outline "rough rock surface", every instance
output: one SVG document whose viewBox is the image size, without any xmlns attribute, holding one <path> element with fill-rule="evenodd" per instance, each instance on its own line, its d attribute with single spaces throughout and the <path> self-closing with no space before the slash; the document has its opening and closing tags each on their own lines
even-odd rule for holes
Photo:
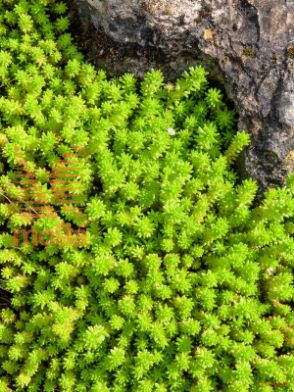
<svg viewBox="0 0 294 392">
<path fill-rule="evenodd" d="M 240 129 L 247 129 L 251 134 L 254 141 L 244 156 L 244 166 L 247 173 L 258 180 L 262 189 L 282 183 L 287 173 L 294 172 L 294 0 L 123 0 L 74 0 L 81 18 L 84 29 L 90 23 L 99 31 L 112 40 L 107 48 L 95 47 L 95 38 L 93 37 L 92 52 L 97 62 L 117 72 L 132 71 L 140 75 L 151 66 L 159 66 L 169 77 L 174 77 L 184 68 L 198 61 L 204 62 L 223 86 L 234 101 L 240 117 L 239 124 Z M 116 53 L 116 59 L 111 60 L 111 54 Z"/>
</svg>

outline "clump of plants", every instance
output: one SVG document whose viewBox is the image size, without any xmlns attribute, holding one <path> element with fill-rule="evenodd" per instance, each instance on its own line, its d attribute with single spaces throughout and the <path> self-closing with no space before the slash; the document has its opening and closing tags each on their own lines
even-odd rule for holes
<svg viewBox="0 0 294 392">
<path fill-rule="evenodd" d="M 64 3 L 51 0 L 0 0 L 1 161 L 0 194 L 0 253 L 1 288 L 12 295 L 10 306 L 2 306 L 0 321 L 0 391 L 127 392 L 202 392 L 217 391 L 262 392 L 294 390 L 293 268 L 294 262 L 294 177 L 289 177 L 286 187 L 268 190 L 259 205 L 252 206 L 258 187 L 253 180 L 238 181 L 233 165 L 239 154 L 250 141 L 246 132 L 234 132 L 234 114 L 228 108 L 220 91 L 209 86 L 206 71 L 200 66 L 190 69 L 173 84 L 165 82 L 160 71 L 150 71 L 141 83 L 130 74 L 109 80 L 105 73 L 86 62 L 73 44 Z M 66 241 L 66 224 L 83 233 L 82 241 Z M 71 177 L 62 182 L 63 200 L 55 173 L 58 168 Z M 53 242 L 51 237 L 61 226 L 63 235 Z M 44 243 L 32 241 L 33 234 L 43 235 Z"/>
</svg>

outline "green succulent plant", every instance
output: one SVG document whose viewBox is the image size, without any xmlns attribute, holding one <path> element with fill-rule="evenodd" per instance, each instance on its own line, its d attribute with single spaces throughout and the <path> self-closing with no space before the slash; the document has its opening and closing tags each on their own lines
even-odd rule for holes
<svg viewBox="0 0 294 392">
<path fill-rule="evenodd" d="M 239 181 L 233 165 L 238 155 L 250 142 L 247 132 L 235 132 L 234 114 L 227 106 L 221 92 L 209 85 L 207 72 L 200 66 L 189 69 L 174 84 L 166 83 L 160 71 L 151 70 L 140 83 L 131 73 L 112 79 L 83 59 L 68 31 L 67 5 L 55 0 L 0 0 L 0 132 L 1 161 L 0 170 L 0 254 L 1 290 L 11 293 L 11 306 L 0 305 L 0 392 L 18 391 L 137 392 L 247 392 L 294 391 L 293 271 L 294 259 L 294 177 L 290 176 L 284 188 L 269 189 L 260 203 L 253 205 L 258 185 L 251 179 Z"/>
</svg>

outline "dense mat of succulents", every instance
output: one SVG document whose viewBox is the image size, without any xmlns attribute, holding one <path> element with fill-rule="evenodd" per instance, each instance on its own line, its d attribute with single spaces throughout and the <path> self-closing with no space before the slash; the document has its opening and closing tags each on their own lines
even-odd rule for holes
<svg viewBox="0 0 294 392">
<path fill-rule="evenodd" d="M 0 391 L 178 392 L 240 391 L 240 392 L 294 391 L 293 269 L 294 261 L 294 182 L 291 176 L 285 188 L 268 190 L 259 206 L 253 205 L 257 189 L 256 183 L 249 179 L 240 183 L 232 167 L 238 155 L 249 142 L 247 133 L 234 133 L 234 115 L 226 106 L 220 91 L 209 86 L 205 70 L 200 66 L 190 69 L 175 84 L 165 83 L 160 71 L 151 71 L 140 84 L 130 73 L 109 81 L 104 72 L 88 64 L 72 43 L 65 4 L 50 0 L 0 0 L 0 113 L 1 117 L 0 208 L 0 252 L 1 290 L 11 293 L 10 306 L 1 301 L 0 332 Z M 63 222 L 86 231 L 86 243 L 57 243 L 49 245 L 26 243 L 14 244 L 14 233 L 23 228 L 54 231 Z M 79 197 L 77 205 L 60 205 L 54 194 L 54 182 L 50 174 L 65 153 L 77 154 L 75 159 L 78 173 L 71 183 L 71 194 Z M 35 217 L 19 212 L 25 192 L 17 173 L 20 155 L 36 178 L 40 201 L 47 201 Z M 84 213 L 84 219 L 78 218 L 75 209 Z"/>
</svg>

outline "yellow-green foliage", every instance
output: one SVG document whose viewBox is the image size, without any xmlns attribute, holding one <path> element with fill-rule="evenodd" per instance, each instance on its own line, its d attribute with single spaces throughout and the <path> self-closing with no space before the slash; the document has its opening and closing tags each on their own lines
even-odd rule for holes
<svg viewBox="0 0 294 392">
<path fill-rule="evenodd" d="M 260 205 L 253 207 L 257 186 L 250 178 L 239 184 L 231 164 L 250 140 L 245 132 L 234 134 L 234 115 L 226 106 L 221 92 L 208 86 L 206 70 L 199 66 L 188 70 L 174 85 L 166 84 L 159 71 L 151 71 L 140 84 L 130 73 L 109 81 L 104 72 L 87 63 L 72 43 L 65 4 L 51 0 L 0 0 L 0 114 L 1 118 L 0 207 L 0 252 L 1 289 L 11 293 L 11 306 L 3 308 L 0 318 L 0 391 L 125 392 L 262 392 L 294 390 L 294 357 L 293 303 L 294 225 L 293 176 L 289 178 L 286 188 L 268 190 Z M 41 233 L 46 230 L 54 234 L 61 224 L 71 224 L 72 228 L 84 230 L 86 241 L 49 244 L 15 243 L 14 234 L 23 229 Z M 61 162 L 65 153 L 73 155 L 76 173 L 70 182 L 70 195 L 78 200 L 71 205 L 62 204 L 56 194 L 56 183 L 52 176 L 58 165 L 70 171 L 70 165 Z M 33 200 L 45 203 L 38 211 L 25 199 L 24 178 L 18 178 L 19 165 L 35 179 Z M 19 213 L 23 203 L 36 215 Z"/>
</svg>

